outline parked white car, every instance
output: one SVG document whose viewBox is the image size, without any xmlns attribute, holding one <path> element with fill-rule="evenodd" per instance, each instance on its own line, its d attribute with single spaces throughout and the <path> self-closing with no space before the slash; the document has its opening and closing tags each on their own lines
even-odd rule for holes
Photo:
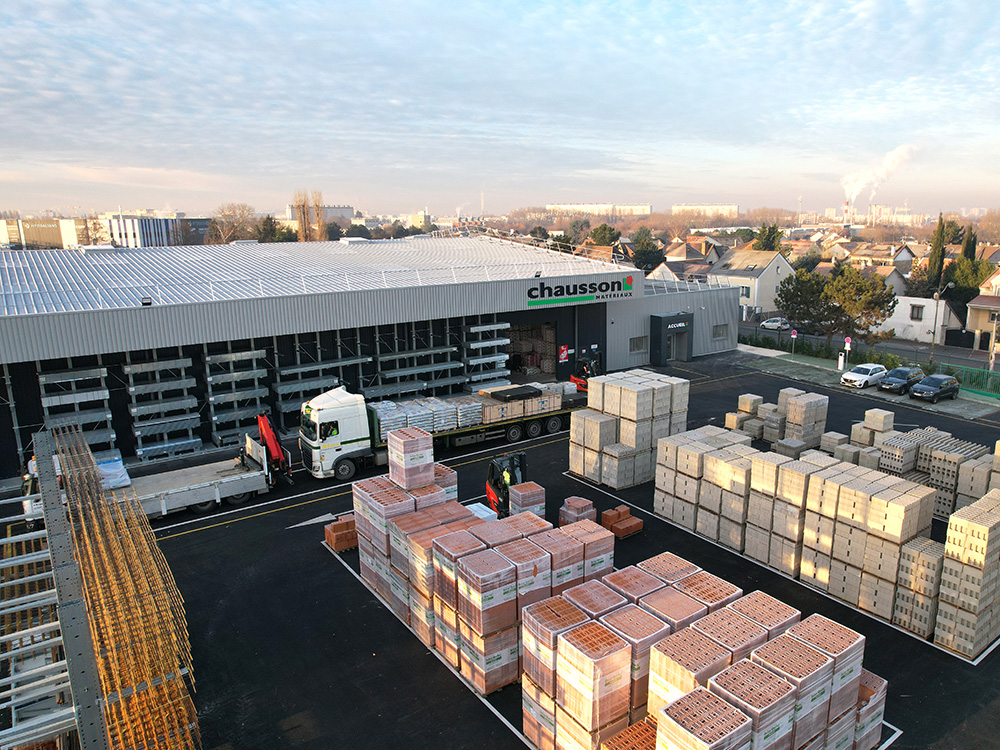
<svg viewBox="0 0 1000 750">
<path fill-rule="evenodd" d="M 886 376 L 887 371 L 884 366 L 877 364 L 863 364 L 855 367 L 842 375 L 841 384 L 845 386 L 859 388 L 861 389 L 877 385 Z"/>
<path fill-rule="evenodd" d="M 771 330 L 785 331 L 790 329 L 791 325 L 787 319 L 780 317 L 773 317 L 775 318 L 770 318 L 760 323 L 760 328 Z"/>
</svg>

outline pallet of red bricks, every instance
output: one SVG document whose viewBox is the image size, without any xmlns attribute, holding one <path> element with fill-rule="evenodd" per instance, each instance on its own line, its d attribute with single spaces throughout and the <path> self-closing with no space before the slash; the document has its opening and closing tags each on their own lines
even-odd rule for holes
<svg viewBox="0 0 1000 750">
<path fill-rule="evenodd" d="M 597 517 L 596 510 L 592 501 L 576 496 L 570 496 L 564 500 L 563 504 L 559 510 L 559 526 L 561 527 L 582 520 L 587 520 L 596 521 Z"/>
<path fill-rule="evenodd" d="M 655 445 L 658 439 L 686 429 L 690 381 L 641 369 L 588 379 L 588 408 L 572 413 L 570 429 L 569 469 L 572 474 L 617 489 L 640 485 L 653 479 Z"/>
<path fill-rule="evenodd" d="M 620 505 L 615 508 L 601 512 L 601 525 L 613 533 L 615 537 L 620 539 L 628 537 L 640 532 L 643 528 L 644 522 L 640 519 L 631 515 L 631 509 L 626 505 Z"/>
<path fill-rule="evenodd" d="M 359 545 L 354 514 L 350 513 L 339 517 L 333 522 L 324 527 L 324 541 L 333 552 L 339 552 L 355 548 Z"/>
</svg>

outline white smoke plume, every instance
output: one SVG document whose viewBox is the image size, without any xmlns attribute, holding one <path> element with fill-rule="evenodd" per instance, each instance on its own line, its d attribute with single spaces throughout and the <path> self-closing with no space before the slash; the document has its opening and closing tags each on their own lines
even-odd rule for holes
<svg viewBox="0 0 1000 750">
<path fill-rule="evenodd" d="M 918 148 L 912 144 L 904 144 L 888 152 L 877 167 L 855 171 L 843 177 L 841 183 L 845 193 L 845 198 L 853 205 L 856 199 L 866 187 L 870 188 L 869 202 L 873 199 L 877 190 L 888 178 L 893 172 L 907 162 Z"/>
</svg>

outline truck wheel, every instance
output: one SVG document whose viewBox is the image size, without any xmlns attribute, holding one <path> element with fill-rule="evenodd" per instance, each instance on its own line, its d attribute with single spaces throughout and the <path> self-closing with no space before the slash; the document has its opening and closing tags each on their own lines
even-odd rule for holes
<svg viewBox="0 0 1000 750">
<path fill-rule="evenodd" d="M 511 424 L 506 430 L 505 437 L 507 442 L 512 443 L 521 441 L 524 436 L 524 427 L 520 424 Z"/>
<path fill-rule="evenodd" d="M 187 507 L 189 510 L 196 514 L 201 515 L 211 512 L 215 507 L 216 504 L 214 500 L 210 500 L 202 503 L 193 504 Z"/>
<path fill-rule="evenodd" d="M 349 481 L 355 476 L 357 468 L 353 460 L 348 458 L 341 458 L 335 465 L 334 470 L 336 478 L 341 481 Z"/>
<path fill-rule="evenodd" d="M 525 430 L 527 437 L 532 439 L 541 436 L 543 432 L 543 424 L 538 420 L 533 420 L 527 424 Z"/>
<path fill-rule="evenodd" d="M 225 498 L 225 502 L 229 505 L 234 506 L 239 506 L 244 504 L 252 497 L 252 493 L 248 492 L 244 492 Z"/>
<path fill-rule="evenodd" d="M 560 417 L 556 416 L 551 416 L 545 422 L 545 430 L 547 434 L 553 434 L 560 431 L 562 427 L 562 421 Z"/>
</svg>

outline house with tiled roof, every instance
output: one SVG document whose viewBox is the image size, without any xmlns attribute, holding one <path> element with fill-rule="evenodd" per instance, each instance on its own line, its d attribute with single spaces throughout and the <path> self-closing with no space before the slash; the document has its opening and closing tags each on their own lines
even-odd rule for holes
<svg viewBox="0 0 1000 750">
<path fill-rule="evenodd" d="M 974 331 L 974 349 L 979 349 L 982 340 L 996 344 L 995 340 L 1000 312 L 1000 269 L 998 269 L 980 285 L 978 296 L 968 303 L 967 308 L 966 330 Z"/>
<path fill-rule="evenodd" d="M 708 273 L 710 279 L 740 288 L 740 299 L 741 313 L 744 320 L 749 320 L 759 315 L 771 313 L 776 310 L 774 300 L 781 281 L 794 273 L 791 265 L 783 254 L 776 251 L 768 252 L 754 251 L 751 243 L 729 250 L 713 265 Z"/>
<path fill-rule="evenodd" d="M 901 274 L 909 273 L 914 259 L 914 255 L 907 246 L 897 246 L 877 244 L 863 244 L 854 249 L 847 258 L 848 262 L 855 266 L 861 267 L 874 266 L 893 266 L 899 269 Z"/>
</svg>

